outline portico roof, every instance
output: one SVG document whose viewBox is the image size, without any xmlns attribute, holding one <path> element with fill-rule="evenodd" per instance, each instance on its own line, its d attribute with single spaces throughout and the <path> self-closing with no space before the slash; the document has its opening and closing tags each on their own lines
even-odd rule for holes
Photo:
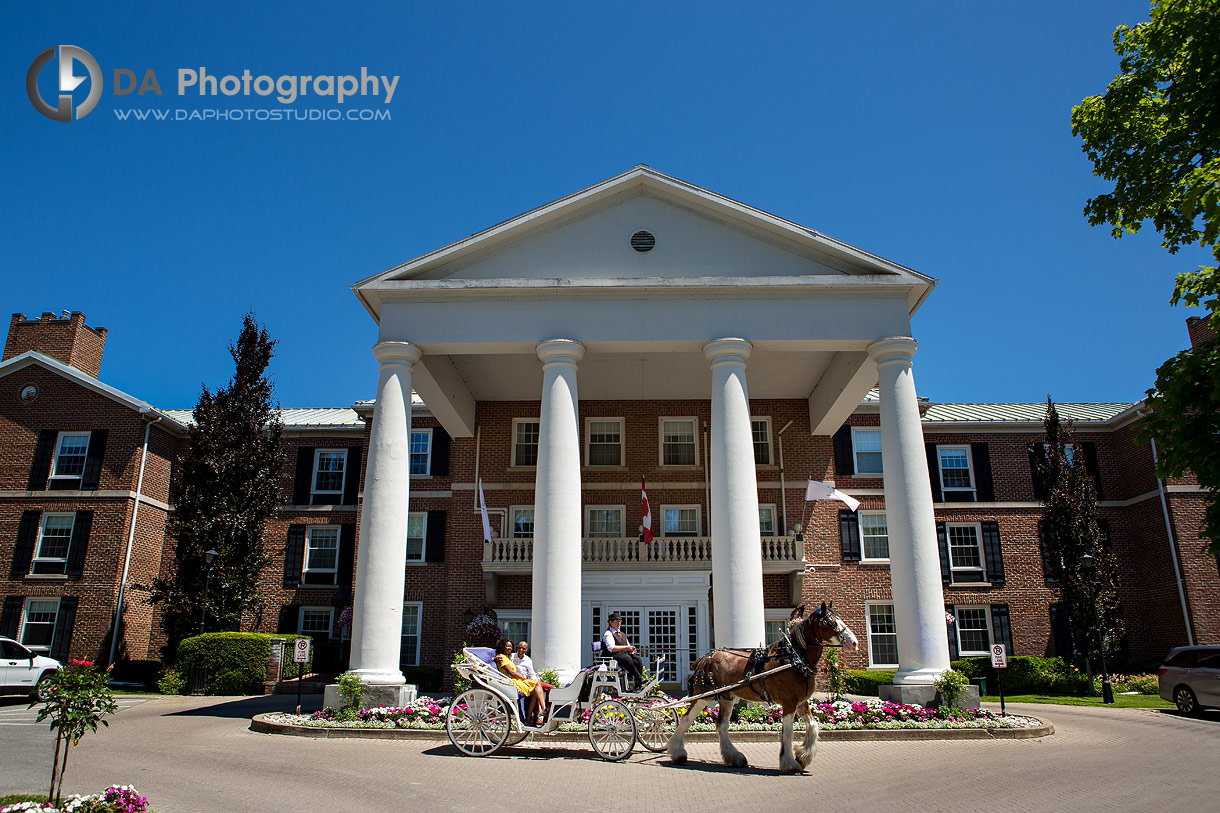
<svg viewBox="0 0 1220 813">
<path fill-rule="evenodd" d="M 534 351 L 539 341 L 571 337 L 585 346 L 579 386 L 581 399 L 704 399 L 711 384 L 702 345 L 718 337 L 738 337 L 750 340 L 749 383 L 751 398 L 809 398 L 811 432 L 829 435 L 847 417 L 878 379 L 865 349 L 876 339 L 910 334 L 910 320 L 937 280 L 813 230 L 641 165 L 624 173 L 358 282 L 352 289 L 380 326 L 379 339 L 411 342 L 423 352 L 412 383 L 444 427 L 456 437 L 472 435 L 476 400 L 534 400 L 541 389 L 541 366 Z"/>
</svg>

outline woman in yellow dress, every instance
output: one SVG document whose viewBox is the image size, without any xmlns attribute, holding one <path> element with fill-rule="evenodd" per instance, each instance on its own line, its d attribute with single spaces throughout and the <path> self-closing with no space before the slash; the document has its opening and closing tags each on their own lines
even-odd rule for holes
<svg viewBox="0 0 1220 813">
<path fill-rule="evenodd" d="M 503 638 L 497 644 L 495 662 L 500 671 L 508 676 L 519 692 L 529 698 L 528 712 L 530 719 L 527 724 L 537 726 L 545 719 L 547 709 L 545 693 L 539 681 L 524 678 L 517 670 L 512 661 L 513 643 L 509 638 Z"/>
</svg>

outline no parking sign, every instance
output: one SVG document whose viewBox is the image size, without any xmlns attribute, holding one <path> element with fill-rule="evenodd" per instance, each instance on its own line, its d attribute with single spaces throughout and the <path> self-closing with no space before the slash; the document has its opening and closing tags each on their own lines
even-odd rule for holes
<svg viewBox="0 0 1220 813">
<path fill-rule="evenodd" d="M 299 663 L 304 663 L 309 661 L 310 658 L 311 640 L 306 638 L 299 638 L 295 640 L 294 646 L 293 661 Z"/>
<path fill-rule="evenodd" d="M 1007 667 L 1006 658 L 1006 648 L 1004 644 L 994 644 L 991 648 L 991 658 L 993 667 L 998 669 Z"/>
</svg>

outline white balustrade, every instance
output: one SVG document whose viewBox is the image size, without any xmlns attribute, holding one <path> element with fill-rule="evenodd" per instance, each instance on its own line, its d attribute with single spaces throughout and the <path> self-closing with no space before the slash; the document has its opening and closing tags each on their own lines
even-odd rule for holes
<svg viewBox="0 0 1220 813">
<path fill-rule="evenodd" d="M 712 561 L 712 546 L 710 537 L 658 537 L 646 545 L 637 537 L 591 537 L 581 539 L 582 566 L 600 569 L 628 569 L 653 566 L 693 568 L 708 568 Z M 533 557 L 533 538 L 497 538 L 484 545 L 483 563 L 486 570 L 498 571 L 529 570 Z M 804 560 L 804 544 L 789 537 L 761 537 L 760 552 L 764 566 L 800 566 Z"/>
</svg>

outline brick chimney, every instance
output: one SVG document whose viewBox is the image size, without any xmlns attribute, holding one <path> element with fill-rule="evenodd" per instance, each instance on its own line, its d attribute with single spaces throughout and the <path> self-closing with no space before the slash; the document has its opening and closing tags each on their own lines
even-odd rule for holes
<svg viewBox="0 0 1220 813">
<path fill-rule="evenodd" d="M 1193 316 L 1186 319 L 1190 339 L 1192 347 L 1196 347 L 1203 342 L 1215 337 L 1216 333 L 1214 328 L 1211 327 L 1207 318 L 1202 318 L 1197 316 Z"/>
<path fill-rule="evenodd" d="M 98 378 L 108 330 L 101 327 L 95 328 L 87 325 L 84 313 L 64 311 L 60 317 L 47 311 L 36 319 L 27 319 L 23 313 L 13 313 L 3 356 L 4 361 L 31 350 L 44 354 L 71 366 L 93 377 Z"/>
</svg>

